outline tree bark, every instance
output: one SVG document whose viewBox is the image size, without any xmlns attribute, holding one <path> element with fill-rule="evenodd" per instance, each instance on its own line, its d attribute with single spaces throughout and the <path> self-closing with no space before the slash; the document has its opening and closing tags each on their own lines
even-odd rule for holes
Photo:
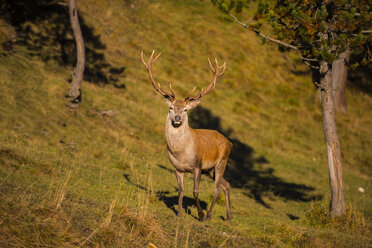
<svg viewBox="0 0 372 248">
<path fill-rule="evenodd" d="M 334 106 L 332 82 L 332 70 L 326 61 L 320 61 L 320 77 L 321 98 L 322 108 L 323 130 L 327 147 L 328 163 L 329 174 L 331 193 L 331 216 L 336 217 L 341 215 L 345 212 L 344 191 L 342 172 L 341 155 L 334 114 Z"/>
<path fill-rule="evenodd" d="M 81 86 L 83 78 L 83 75 L 85 67 L 85 49 L 84 42 L 79 22 L 78 17 L 77 9 L 75 0 L 69 0 L 69 12 L 70 20 L 75 40 L 77 52 L 77 60 L 76 67 L 73 74 L 73 78 L 67 96 L 73 99 L 71 103 L 76 104 L 80 103 L 81 95 Z"/>
<path fill-rule="evenodd" d="M 347 111 L 347 105 L 345 92 L 348 70 L 348 65 L 350 58 L 350 51 L 348 48 L 346 51 L 340 54 L 339 59 L 333 61 L 332 66 L 332 82 L 333 94 L 335 110 L 342 113 L 346 113 Z"/>
</svg>

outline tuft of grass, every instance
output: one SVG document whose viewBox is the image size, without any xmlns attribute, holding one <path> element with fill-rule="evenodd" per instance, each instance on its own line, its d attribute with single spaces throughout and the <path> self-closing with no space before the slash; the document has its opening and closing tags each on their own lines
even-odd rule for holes
<svg viewBox="0 0 372 248">
<path fill-rule="evenodd" d="M 362 212 L 350 203 L 345 207 L 345 213 L 341 216 L 335 218 L 331 218 L 329 209 L 328 204 L 323 201 L 316 201 L 311 204 L 311 209 L 306 213 L 305 222 L 312 226 L 320 228 L 336 228 L 345 231 L 354 231 L 362 233 L 366 232 L 368 229 L 367 221 Z"/>
<path fill-rule="evenodd" d="M 311 247 L 311 238 L 308 233 L 304 230 L 299 230 L 292 227 L 288 225 L 283 223 L 279 223 L 278 225 L 271 227 L 270 227 L 266 229 L 271 235 L 268 239 L 270 243 L 274 246 L 283 246 L 284 244 L 289 245 L 293 247 Z"/>
<path fill-rule="evenodd" d="M 123 245 L 133 247 L 142 247 L 149 242 L 155 240 L 157 244 L 164 245 L 166 244 L 166 239 L 164 233 L 152 214 L 133 211 L 128 208 L 129 207 L 118 202 L 116 198 L 111 204 L 107 217 L 103 221 L 96 229 L 92 231 L 88 237 L 84 241 L 80 243 L 79 248 L 87 244 L 102 246 L 106 247 L 119 246 Z"/>
</svg>

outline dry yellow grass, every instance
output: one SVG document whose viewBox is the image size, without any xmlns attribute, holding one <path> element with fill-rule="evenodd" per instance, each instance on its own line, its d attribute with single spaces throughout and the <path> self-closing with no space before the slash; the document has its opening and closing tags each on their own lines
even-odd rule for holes
<svg viewBox="0 0 372 248">
<path fill-rule="evenodd" d="M 321 125 L 320 107 L 314 100 L 315 95 L 309 70 L 296 59 L 296 54 L 280 54 L 274 46 L 264 45 L 252 34 L 244 31 L 237 25 L 225 23 L 216 9 L 207 1 L 88 1 L 78 2 L 88 50 L 88 68 L 83 87 L 83 101 L 78 110 L 68 109 L 63 96 L 68 87 L 67 81 L 72 71 L 74 50 L 68 19 L 62 18 L 65 6 L 53 3 L 45 6 L 50 12 L 27 21 L 17 33 L 17 42 L 12 52 L 0 48 L 0 246 L 9 247 L 151 247 L 229 247 L 367 247 L 371 244 L 370 229 L 371 215 L 371 158 L 372 96 L 353 87 L 348 90 L 349 111 L 348 115 L 336 115 L 343 154 L 346 200 L 351 206 L 340 226 L 326 220 L 326 225 L 319 226 L 306 222 L 306 215 L 317 201 L 328 203 L 329 191 L 325 149 Z M 206 58 L 213 57 L 227 61 L 228 69 L 216 88 L 191 115 L 192 125 L 217 129 L 223 132 L 233 141 L 236 152 L 229 163 L 229 179 L 234 185 L 231 195 L 234 220 L 225 223 L 220 217 L 226 215 L 223 201 L 216 203 L 214 218 L 210 222 L 200 223 L 194 218 L 198 215 L 192 203 L 192 176 L 185 177 L 185 205 L 187 212 L 183 218 L 177 219 L 174 213 L 177 195 L 176 180 L 166 156 L 166 146 L 163 131 L 167 109 L 161 98 L 153 91 L 139 57 L 140 51 L 150 52 L 153 48 L 163 53 L 154 68 L 155 77 L 163 86 L 171 82 L 179 96 L 184 94 L 195 85 L 205 88 L 211 77 Z M 211 180 L 202 177 L 200 197 L 205 206 L 209 205 L 213 184 Z M 10 25 L 0 25 L 0 41 L 4 42 L 8 33 L 14 31 Z M 323 215 L 314 216 L 316 222 L 322 221 Z M 364 194 L 358 191 L 359 187 L 365 188 Z"/>
</svg>

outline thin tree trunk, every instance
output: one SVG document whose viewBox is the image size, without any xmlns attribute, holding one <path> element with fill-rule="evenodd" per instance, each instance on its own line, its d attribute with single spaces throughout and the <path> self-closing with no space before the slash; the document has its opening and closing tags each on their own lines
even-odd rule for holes
<svg viewBox="0 0 372 248">
<path fill-rule="evenodd" d="M 81 84 L 83 79 L 83 75 L 85 67 L 85 49 L 84 42 L 79 22 L 78 17 L 77 9 L 75 0 L 69 0 L 69 12 L 70 20 L 76 44 L 77 54 L 77 60 L 76 67 L 73 74 L 73 78 L 67 96 L 73 98 L 71 103 L 76 104 L 80 103 L 81 95 Z"/>
<path fill-rule="evenodd" d="M 320 81 L 322 109 L 323 129 L 327 147 L 329 175 L 331 192 L 331 214 L 333 218 L 341 215 L 345 212 L 344 192 L 344 188 L 342 174 L 341 156 L 335 121 L 334 110 L 334 102 L 332 92 L 332 70 L 326 61 L 320 61 L 320 71 L 321 77 Z"/>
<path fill-rule="evenodd" d="M 349 63 L 350 57 L 350 51 L 348 48 L 346 51 L 340 54 L 339 59 L 333 61 L 332 66 L 332 82 L 333 94 L 335 110 L 342 113 L 346 113 L 347 111 L 347 105 L 345 91 L 348 71 L 348 67 L 347 64 Z"/>
</svg>

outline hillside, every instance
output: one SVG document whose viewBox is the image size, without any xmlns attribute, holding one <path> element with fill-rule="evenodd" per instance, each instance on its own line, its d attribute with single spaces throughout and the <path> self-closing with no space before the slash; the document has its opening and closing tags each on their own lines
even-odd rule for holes
<svg viewBox="0 0 372 248">
<path fill-rule="evenodd" d="M 22 3 L 9 1 L 9 12 L 0 17 L 0 163 L 0 247 L 149 247 L 150 242 L 157 247 L 368 247 L 372 245 L 371 232 L 372 210 L 371 186 L 372 180 L 372 98 L 371 91 L 349 86 L 347 93 L 349 113 L 336 115 L 342 155 L 347 215 L 333 222 L 326 214 L 330 199 L 326 149 L 322 130 L 321 111 L 308 67 L 301 62 L 296 53 L 280 53 L 274 45 L 263 44 L 255 35 L 223 19 L 220 12 L 208 1 L 84 0 L 77 3 L 87 51 L 87 67 L 83 84 L 82 101 L 78 109 L 69 109 L 65 97 L 75 60 L 75 49 L 66 5 L 56 1 L 39 0 Z M 195 86 L 202 89 L 213 79 L 206 59 L 215 57 L 228 63 L 226 71 L 216 87 L 190 115 L 190 126 L 218 130 L 231 140 L 234 146 L 226 173 L 227 180 L 232 184 L 231 197 L 233 220 L 225 222 L 225 202 L 222 194 L 215 206 L 213 220 L 199 223 L 192 193 L 193 175 L 185 176 L 184 216 L 177 219 L 177 184 L 174 170 L 167 157 L 164 130 L 167 106 L 151 85 L 146 71 L 140 60 L 141 49 L 148 57 L 153 49 L 163 53 L 153 68 L 155 80 L 165 86 L 171 82 L 177 96 L 182 97 Z M 203 175 L 199 195 L 203 209 L 207 209 L 212 199 L 214 182 Z M 364 193 L 357 191 L 362 186 Z"/>
</svg>

